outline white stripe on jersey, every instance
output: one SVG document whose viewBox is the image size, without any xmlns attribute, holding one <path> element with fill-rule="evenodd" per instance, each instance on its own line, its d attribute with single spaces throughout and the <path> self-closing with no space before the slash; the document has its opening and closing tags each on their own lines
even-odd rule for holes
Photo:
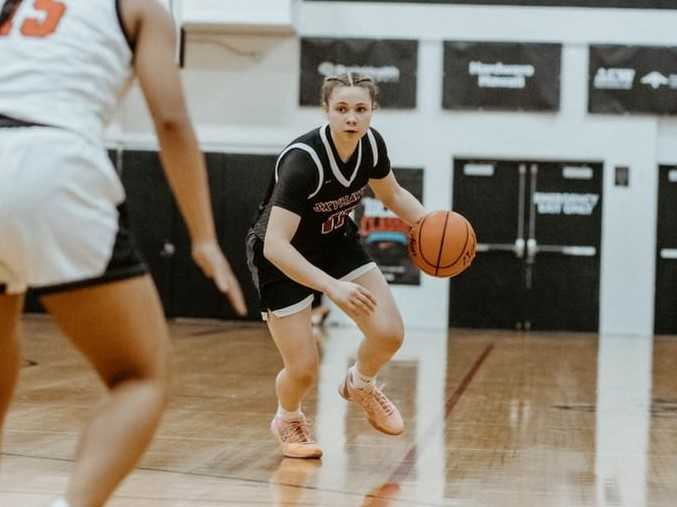
<svg viewBox="0 0 677 507">
<path fill-rule="evenodd" d="M 59 127 L 77 132 L 94 141 L 101 141 L 105 125 L 108 121 L 128 80 L 132 77 L 132 52 L 122 30 L 116 9 L 116 0 L 59 0 L 66 9 L 57 13 L 47 12 L 32 0 L 24 0 L 13 19 L 10 34 L 0 37 L 0 53 L 2 57 L 0 68 L 0 113 L 23 120 Z M 40 36 L 22 35 L 22 29 L 28 20 L 43 20 L 48 16 L 56 16 L 54 31 Z"/>
<path fill-rule="evenodd" d="M 376 167 L 378 163 L 378 148 L 376 142 L 376 140 L 371 128 L 367 128 L 367 134 L 370 144 L 372 150 L 373 158 L 373 167 Z"/>
<path fill-rule="evenodd" d="M 346 179 L 339 169 L 335 158 L 327 137 L 326 132 L 330 126 L 326 125 L 321 127 L 319 132 L 329 160 L 332 172 L 336 178 L 343 186 L 348 187 L 353 183 L 358 173 L 362 157 L 362 144 L 361 139 L 358 143 L 358 154 L 357 161 L 350 180 Z"/>
<path fill-rule="evenodd" d="M 308 196 L 308 200 L 317 195 L 321 189 L 324 181 L 324 168 L 315 149 L 308 145 L 303 143 L 294 143 L 283 150 L 277 159 L 275 166 L 275 182 L 279 182 L 279 165 L 283 157 L 290 151 L 294 149 L 300 149 L 307 152 L 311 157 L 317 168 L 319 176 L 318 185 L 315 191 Z M 362 155 L 362 144 L 361 139 L 358 145 L 358 157 L 356 167 L 349 182 L 340 171 L 338 167 L 330 145 L 327 139 L 325 129 L 329 128 L 327 124 L 319 128 L 319 133 L 324 145 L 331 167 L 332 171 L 341 184 L 347 187 L 351 185 L 357 175 L 361 163 Z M 373 157 L 373 167 L 376 167 L 378 160 L 378 147 L 372 130 L 369 127 L 367 134 Z"/>
<path fill-rule="evenodd" d="M 301 143 L 296 143 L 287 147 L 278 157 L 275 167 L 275 181 L 278 182 L 279 178 L 278 170 L 280 162 L 285 154 L 294 149 L 300 149 L 309 153 L 318 170 L 319 176 L 317 189 L 313 193 L 308 196 L 308 200 L 318 194 L 322 186 L 324 179 L 324 172 L 322 164 L 315 150 L 308 145 Z"/>
</svg>

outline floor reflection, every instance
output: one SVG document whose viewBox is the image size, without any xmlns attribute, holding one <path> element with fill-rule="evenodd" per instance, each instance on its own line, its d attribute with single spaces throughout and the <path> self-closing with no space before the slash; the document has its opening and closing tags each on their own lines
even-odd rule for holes
<svg viewBox="0 0 677 507">
<path fill-rule="evenodd" d="M 381 485 L 374 490 L 368 493 L 361 504 L 361 507 L 388 507 L 392 505 L 394 501 L 396 501 L 401 488 L 399 484 L 387 482 Z"/>
<path fill-rule="evenodd" d="M 305 502 L 303 498 L 306 493 L 304 486 L 321 467 L 321 461 L 316 459 L 300 459 L 284 458 L 272 475 L 270 481 L 273 499 L 275 507 L 294 505 L 298 503 Z"/>
<path fill-rule="evenodd" d="M 585 334 L 451 330 L 449 335 L 410 330 L 403 347 L 378 377 L 386 392 L 401 410 L 407 427 L 399 438 L 380 434 L 369 425 L 361 410 L 339 397 L 337 389 L 354 358 L 361 337 L 355 329 L 329 327 L 317 336 L 322 360 L 318 384 L 303 405 L 325 454 L 321 460 L 283 459 L 268 427 L 276 406 L 274 378 L 282 363 L 264 326 L 219 330 L 218 325 L 172 323 L 171 329 L 176 349 L 175 384 L 171 402 L 155 440 L 135 472 L 122 486 L 110 507 L 193 507 L 247 505 L 342 507 L 532 507 L 672 507 L 677 497 L 677 376 L 675 370 L 677 339 L 603 336 Z M 1 507 L 41 507 L 64 489 L 75 451 L 77 430 L 104 392 L 85 360 L 69 347 L 49 319 L 28 320 L 24 351 L 38 366 L 23 369 L 20 386 L 7 422 L 0 478 Z"/>
<path fill-rule="evenodd" d="M 595 453 L 596 497 L 598 507 L 619 506 L 645 507 L 647 503 L 647 474 L 649 451 L 650 415 L 652 383 L 652 360 L 653 338 L 602 336 L 599 341 L 598 362 Z"/>
<path fill-rule="evenodd" d="M 337 395 L 337 388 L 348 366 L 353 363 L 360 338 L 352 328 L 331 328 L 331 338 L 323 342 L 323 360 L 318 384 L 316 424 L 316 437 L 325 450 L 322 469 L 318 474 L 318 487 L 341 487 L 351 490 L 357 486 L 393 490 L 397 484 L 387 483 L 383 486 L 375 482 L 386 480 L 407 456 L 411 448 L 424 441 L 426 446 L 419 447 L 415 457 L 416 480 L 407 485 L 407 497 L 427 501 L 439 501 L 443 499 L 445 466 L 444 419 L 445 388 L 446 382 L 447 337 L 444 333 L 416 334 L 410 337 L 393 359 L 380 373 L 379 381 L 385 383 L 385 391 L 398 406 L 405 419 L 405 434 L 400 437 L 391 437 L 380 434 L 369 426 L 358 408 L 349 405 Z M 364 505 L 382 505 L 368 502 Z"/>
</svg>

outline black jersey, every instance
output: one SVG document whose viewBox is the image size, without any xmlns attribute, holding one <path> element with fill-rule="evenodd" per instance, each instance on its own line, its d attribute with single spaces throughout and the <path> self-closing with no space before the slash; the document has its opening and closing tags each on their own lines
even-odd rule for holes
<svg viewBox="0 0 677 507">
<path fill-rule="evenodd" d="M 261 204 L 253 230 L 256 236 L 264 240 L 271 209 L 275 205 L 301 216 L 301 222 L 291 243 L 301 252 L 317 249 L 324 241 L 344 232 L 345 228 L 351 220 L 349 213 L 359 205 L 369 179 L 382 179 L 390 173 L 390 164 L 384 140 L 376 130 L 369 128 L 348 161 L 344 163 L 339 156 L 330 134 L 329 125 L 324 125 L 297 138 L 282 151 L 277 160 L 272 181 L 266 196 Z"/>
</svg>

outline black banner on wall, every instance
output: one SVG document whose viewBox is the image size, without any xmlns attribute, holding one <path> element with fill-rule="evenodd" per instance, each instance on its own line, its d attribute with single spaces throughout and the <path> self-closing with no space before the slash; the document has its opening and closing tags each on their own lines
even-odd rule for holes
<svg viewBox="0 0 677 507">
<path fill-rule="evenodd" d="M 377 82 L 381 91 L 380 104 L 382 108 L 407 109 L 416 108 L 416 78 L 418 42 L 406 40 L 303 38 L 301 42 L 301 71 L 300 106 L 320 106 L 320 89 L 325 77 L 351 71 L 371 75 Z"/>
<path fill-rule="evenodd" d="M 555 111 L 559 109 L 560 93 L 561 44 L 542 44 L 444 41 L 444 65 L 443 108 L 448 109 L 483 109 L 517 111 Z"/>
<path fill-rule="evenodd" d="M 368 0 L 369 2 L 392 3 L 444 4 L 479 5 L 522 6 L 570 7 L 611 8 L 656 9 L 677 9 L 677 5 L 675 0 Z M 304 0 L 308 2 L 313 1 L 317 2 L 332 1 L 363 2 L 367 0 Z"/>
<path fill-rule="evenodd" d="M 677 47 L 624 46 L 612 45 L 593 45 L 589 51 L 589 94 L 588 111 L 592 113 L 634 113 L 677 114 Z"/>
<path fill-rule="evenodd" d="M 378 265 L 387 281 L 392 284 L 409 285 L 420 285 L 420 271 L 413 264 L 408 253 L 408 236 L 409 226 L 402 221 L 393 213 L 385 208 L 381 202 L 375 199 L 372 191 L 368 190 L 360 206 L 355 213 L 356 222 L 358 223 L 363 244 L 367 251 Z M 393 172 L 401 186 L 422 202 L 423 198 L 423 169 L 393 168 Z"/>
</svg>

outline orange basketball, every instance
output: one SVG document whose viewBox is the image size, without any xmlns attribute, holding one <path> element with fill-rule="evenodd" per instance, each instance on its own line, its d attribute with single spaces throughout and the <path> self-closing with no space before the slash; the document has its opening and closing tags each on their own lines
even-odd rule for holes
<svg viewBox="0 0 677 507">
<path fill-rule="evenodd" d="M 440 210 L 431 212 L 411 228 L 409 240 L 409 252 L 413 261 L 419 269 L 432 276 L 445 278 L 456 276 L 469 267 L 475 257 L 476 249 L 476 238 L 474 230 L 465 217 L 453 211 Z"/>
</svg>

